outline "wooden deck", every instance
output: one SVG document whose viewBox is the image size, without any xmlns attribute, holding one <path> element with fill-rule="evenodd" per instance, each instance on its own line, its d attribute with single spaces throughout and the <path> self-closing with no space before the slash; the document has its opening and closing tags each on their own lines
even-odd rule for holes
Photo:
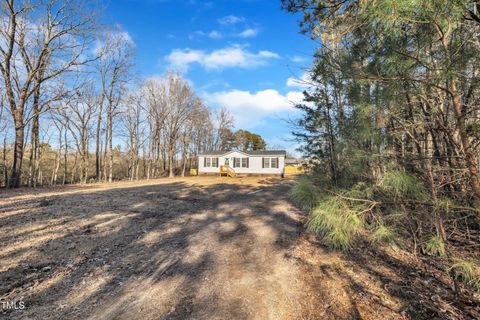
<svg viewBox="0 0 480 320">
<path fill-rule="evenodd" d="M 220 175 L 223 176 L 235 177 L 236 175 L 235 170 L 229 166 L 227 165 L 223 165 L 221 166 L 220 167 Z"/>
</svg>

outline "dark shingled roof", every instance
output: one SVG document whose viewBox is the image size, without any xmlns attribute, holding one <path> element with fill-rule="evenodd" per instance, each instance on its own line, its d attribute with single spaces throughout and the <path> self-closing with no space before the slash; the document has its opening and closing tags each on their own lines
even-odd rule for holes
<svg viewBox="0 0 480 320">
<path fill-rule="evenodd" d="M 246 154 L 252 156 L 286 156 L 286 151 L 284 150 L 263 150 L 247 151 L 235 150 L 225 151 L 217 150 L 213 150 L 211 151 L 207 151 L 200 154 L 198 155 L 201 156 L 220 156 L 233 151 L 238 151 Z"/>
<path fill-rule="evenodd" d="M 230 151 L 211 150 L 213 151 L 206 151 L 202 153 L 199 154 L 199 156 L 208 155 L 222 155 Z"/>
</svg>

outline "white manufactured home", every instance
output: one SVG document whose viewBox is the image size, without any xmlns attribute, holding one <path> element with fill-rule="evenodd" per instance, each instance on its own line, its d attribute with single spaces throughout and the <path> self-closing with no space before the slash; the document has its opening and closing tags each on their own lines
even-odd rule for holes
<svg viewBox="0 0 480 320">
<path fill-rule="evenodd" d="M 283 175 L 285 166 L 286 151 L 280 150 L 235 151 L 211 151 L 203 153 L 198 156 L 198 161 L 199 165 L 198 170 L 198 174 L 223 174 L 227 175 L 244 174 L 261 175 L 259 174 L 276 175 Z"/>
</svg>

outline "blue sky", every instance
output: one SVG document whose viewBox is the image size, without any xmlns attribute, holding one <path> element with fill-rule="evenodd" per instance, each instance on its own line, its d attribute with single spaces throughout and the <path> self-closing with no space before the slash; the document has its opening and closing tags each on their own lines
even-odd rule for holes
<svg viewBox="0 0 480 320">
<path fill-rule="evenodd" d="M 137 70 L 141 77 L 160 76 L 170 69 L 182 72 L 185 78 L 189 79 L 197 92 L 212 109 L 224 106 L 234 115 L 236 127 L 249 130 L 261 134 L 270 146 L 282 146 L 291 151 L 295 149 L 295 144 L 291 141 L 290 130 L 283 119 L 295 116 L 296 111 L 292 109 L 291 102 L 301 99 L 302 86 L 293 80 L 301 76 L 310 63 L 316 44 L 306 36 L 300 35 L 297 20 L 299 16 L 293 16 L 281 10 L 279 0 L 217 0 L 213 1 L 185 0 L 112 0 L 106 8 L 103 17 L 105 23 L 119 25 L 131 38 L 137 49 Z"/>
</svg>

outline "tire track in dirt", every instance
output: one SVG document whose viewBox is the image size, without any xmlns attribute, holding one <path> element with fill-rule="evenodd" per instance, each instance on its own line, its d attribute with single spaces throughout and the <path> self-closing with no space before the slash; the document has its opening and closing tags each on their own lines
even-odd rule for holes
<svg viewBox="0 0 480 320">
<path fill-rule="evenodd" d="M 26 309 L 5 312 L 0 315 L 9 319 L 277 319 L 305 319 L 304 314 L 312 314 L 312 310 L 305 310 L 304 297 L 308 291 L 302 279 L 301 269 L 294 259 L 289 258 L 301 234 L 302 228 L 302 216 L 287 200 L 289 180 L 254 178 L 230 179 L 207 177 L 181 179 L 107 185 L 62 191 L 36 192 L 34 197 L 29 198 L 27 193 L 5 200 L 4 214 L 0 218 L 4 222 L 2 235 L 11 244 L 1 263 L 0 280 L 8 286 L 1 299 L 25 299 Z M 24 210 L 13 218 L 9 214 L 15 210 Z M 14 284 L 19 277 L 25 280 Z"/>
</svg>

